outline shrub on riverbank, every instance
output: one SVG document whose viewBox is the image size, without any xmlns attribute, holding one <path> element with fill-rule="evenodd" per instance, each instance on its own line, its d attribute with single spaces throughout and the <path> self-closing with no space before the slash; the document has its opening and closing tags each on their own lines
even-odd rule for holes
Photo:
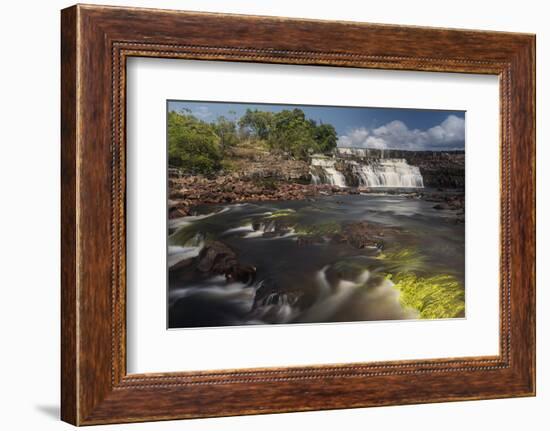
<svg viewBox="0 0 550 431">
<path fill-rule="evenodd" d="M 170 112 L 168 118 L 168 146 L 169 164 L 192 174 L 199 174 L 210 175 L 216 172 L 221 168 L 221 164 L 223 157 L 221 140 L 213 126 L 188 114 Z"/>
</svg>

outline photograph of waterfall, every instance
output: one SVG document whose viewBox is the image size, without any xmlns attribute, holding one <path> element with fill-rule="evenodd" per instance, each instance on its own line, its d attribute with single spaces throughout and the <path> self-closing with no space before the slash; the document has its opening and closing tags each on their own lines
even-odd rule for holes
<svg viewBox="0 0 550 431">
<path fill-rule="evenodd" d="M 167 104 L 168 216 L 167 242 L 168 302 L 168 329 L 277 324 L 299 324 L 465 318 L 465 111 L 169 100 Z"/>
</svg>

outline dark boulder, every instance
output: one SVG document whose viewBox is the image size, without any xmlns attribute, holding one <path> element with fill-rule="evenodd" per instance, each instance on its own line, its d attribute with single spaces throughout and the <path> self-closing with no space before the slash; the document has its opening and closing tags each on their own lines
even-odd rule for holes
<svg viewBox="0 0 550 431">
<path fill-rule="evenodd" d="M 383 248 L 383 241 L 381 237 L 383 237 L 385 228 L 379 225 L 377 225 L 364 221 L 351 223 L 345 225 L 342 231 L 334 236 L 333 240 L 340 242 L 346 243 L 358 249 L 371 248 L 375 248 L 379 249 Z"/>
<path fill-rule="evenodd" d="M 237 255 L 230 247 L 219 241 L 213 241 L 204 247 L 201 251 L 198 257 L 197 269 L 201 272 L 207 272 L 215 274 L 224 274 L 237 264 Z"/>
<path fill-rule="evenodd" d="M 299 289 L 289 289 L 287 285 L 281 286 L 271 280 L 263 280 L 256 291 L 253 308 L 251 309 L 256 310 L 266 307 L 282 307 L 288 305 L 288 306 L 302 308 L 311 305 L 311 302 L 304 303 L 307 298 L 307 288 Z"/>
<path fill-rule="evenodd" d="M 197 270 L 204 273 L 221 275 L 219 274 L 224 274 L 228 282 L 240 282 L 249 284 L 253 282 L 256 274 L 256 269 L 253 265 L 242 264 L 238 261 L 236 252 L 225 244 L 219 241 L 213 241 L 204 247 L 197 258 Z"/>
</svg>

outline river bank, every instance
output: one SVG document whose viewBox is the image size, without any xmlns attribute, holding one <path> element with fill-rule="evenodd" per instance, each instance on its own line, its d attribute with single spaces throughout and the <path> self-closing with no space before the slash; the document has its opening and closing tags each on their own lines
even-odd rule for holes
<svg viewBox="0 0 550 431">
<path fill-rule="evenodd" d="M 252 179 L 229 174 L 210 178 L 202 176 L 191 176 L 171 177 L 169 181 L 169 197 L 168 204 L 169 218 L 173 219 L 192 215 L 194 206 L 206 204 L 228 204 L 232 203 L 307 200 L 322 196 L 343 195 L 352 195 L 374 193 L 400 194 L 412 199 L 420 199 L 429 202 L 433 202 L 434 209 L 454 211 L 457 222 L 464 222 L 464 191 L 460 189 L 389 189 L 362 187 L 342 187 L 326 184 L 310 184 L 266 178 Z"/>
<path fill-rule="evenodd" d="M 214 178 L 207 178 L 203 176 L 184 176 L 180 178 L 170 178 L 169 190 L 169 219 L 190 215 L 193 207 L 202 204 L 234 203 L 260 201 L 297 200 L 302 200 L 322 195 L 347 194 L 359 192 L 324 184 L 318 185 L 284 181 L 269 178 L 251 179 L 243 178 L 237 175 L 221 175 Z"/>
</svg>

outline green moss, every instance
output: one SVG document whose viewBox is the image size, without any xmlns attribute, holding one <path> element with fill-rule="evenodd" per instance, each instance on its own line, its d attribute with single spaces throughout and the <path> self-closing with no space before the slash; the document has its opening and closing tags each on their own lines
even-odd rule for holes
<svg viewBox="0 0 550 431">
<path fill-rule="evenodd" d="M 201 231 L 197 230 L 197 228 L 191 225 L 187 226 L 181 227 L 172 234 L 168 239 L 169 245 L 193 246 L 197 246 L 200 242 L 209 240 L 213 239 L 213 235 L 210 233 L 204 233 Z"/>
<path fill-rule="evenodd" d="M 393 250 L 385 250 L 376 257 L 383 261 L 385 271 L 389 273 L 405 273 L 422 270 L 424 265 L 424 258 L 417 250 L 410 248 L 403 248 L 405 249 Z"/>
<path fill-rule="evenodd" d="M 184 244 L 193 237 L 196 232 L 195 229 L 191 229 L 190 226 L 185 226 L 179 228 L 169 236 L 168 241 L 170 245 Z"/>
<path fill-rule="evenodd" d="M 465 309 L 465 296 L 463 287 L 452 275 L 440 275 L 428 277 L 420 277 L 413 273 L 397 273 L 399 274 L 386 276 L 395 283 L 395 287 L 400 293 L 400 301 L 403 307 L 413 308 L 418 311 L 421 319 L 434 319 L 464 317 Z"/>
<path fill-rule="evenodd" d="M 287 217 L 295 214 L 295 211 L 291 209 L 282 209 L 280 210 L 275 211 L 270 215 L 265 218 L 268 219 L 272 219 L 284 217 Z"/>
</svg>

